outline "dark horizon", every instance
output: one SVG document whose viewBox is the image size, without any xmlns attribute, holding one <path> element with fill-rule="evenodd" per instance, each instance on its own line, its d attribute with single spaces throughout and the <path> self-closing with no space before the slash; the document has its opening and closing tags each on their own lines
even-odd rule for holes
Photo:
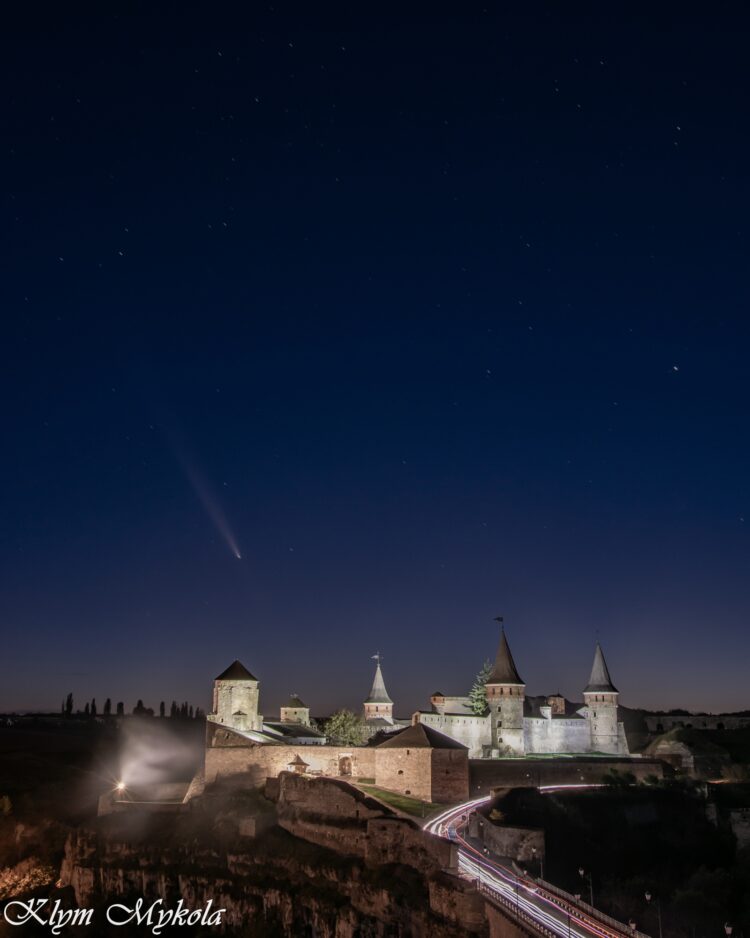
<svg viewBox="0 0 750 938">
<path fill-rule="evenodd" d="M 431 692 L 464 693 L 496 646 L 499 612 L 528 691 L 580 698 L 599 638 L 624 706 L 733 712 L 748 708 L 750 471 L 747 246 L 749 134 L 746 118 L 748 10 L 707 17 L 686 8 L 564 10 L 543 2 L 512 11 L 468 3 L 452 13 L 321 11 L 283 1 L 270 10 L 118 7 L 13 9 L 0 42 L 7 97 L 2 157 L 6 216 L 2 389 L 5 407 L 0 536 L 0 608 L 6 668 L 0 688 L 0 710 L 57 708 L 62 697 L 183 701 L 208 709 L 213 677 L 237 657 L 259 676 L 264 713 L 295 691 L 317 712 L 360 705 L 372 682 L 371 655 L 382 651 L 385 679 L 399 715 L 427 706 Z"/>
</svg>

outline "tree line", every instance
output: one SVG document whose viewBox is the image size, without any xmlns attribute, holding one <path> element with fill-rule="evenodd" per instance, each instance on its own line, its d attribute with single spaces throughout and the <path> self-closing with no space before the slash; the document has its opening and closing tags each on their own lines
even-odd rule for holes
<svg viewBox="0 0 750 938">
<path fill-rule="evenodd" d="M 109 717 L 113 715 L 111 698 L 106 699 L 100 712 L 97 707 L 96 698 L 86 701 L 83 710 L 79 709 L 74 711 L 74 698 L 72 693 L 68 693 L 61 705 L 61 714 L 69 718 L 74 714 L 92 718 L 99 716 Z M 199 707 L 195 707 L 187 702 L 177 703 L 174 699 L 170 706 L 168 716 L 165 701 L 160 702 L 158 712 L 159 718 L 180 719 L 184 720 L 205 719 L 205 712 Z M 146 706 L 140 698 L 130 713 L 135 716 L 154 717 L 155 713 L 154 709 Z M 124 702 L 116 702 L 114 716 L 121 717 L 126 715 Z"/>
</svg>

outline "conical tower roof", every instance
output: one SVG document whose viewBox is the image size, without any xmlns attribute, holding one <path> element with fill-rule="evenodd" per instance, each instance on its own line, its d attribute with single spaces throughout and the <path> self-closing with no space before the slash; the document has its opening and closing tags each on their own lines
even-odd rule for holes
<svg viewBox="0 0 750 938">
<path fill-rule="evenodd" d="M 617 688 L 613 685 L 603 653 L 600 644 L 597 642 L 592 668 L 588 684 L 584 690 L 584 693 L 597 693 L 601 692 L 610 693 L 618 693 Z"/>
<path fill-rule="evenodd" d="M 372 687 L 369 696 L 364 703 L 381 703 L 392 704 L 393 702 L 389 696 L 385 687 L 379 660 L 378 658 Z"/>
<path fill-rule="evenodd" d="M 239 660 L 235 660 L 227 669 L 217 676 L 215 680 L 244 680 L 257 681 L 257 679 Z"/>
<path fill-rule="evenodd" d="M 501 632 L 501 636 L 493 668 L 487 680 L 486 684 L 504 684 L 523 685 L 524 683 L 518 672 L 503 628 Z"/>
</svg>

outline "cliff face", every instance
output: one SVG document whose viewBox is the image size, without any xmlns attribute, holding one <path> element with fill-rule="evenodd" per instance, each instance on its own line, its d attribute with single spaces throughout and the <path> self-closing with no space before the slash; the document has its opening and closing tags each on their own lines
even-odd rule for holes
<svg viewBox="0 0 750 938">
<path fill-rule="evenodd" d="M 393 866 L 369 869 L 359 857 L 344 857 L 296 839 L 275 828 L 241 849 L 219 849 L 188 845 L 159 846 L 128 842 L 92 829 L 78 829 L 68 838 L 61 873 L 62 884 L 72 886 L 79 908 L 102 907 L 118 901 L 144 899 L 145 906 L 161 897 L 167 907 L 174 907 L 180 898 L 189 909 L 204 908 L 210 899 L 214 908 L 224 908 L 223 927 L 210 930 L 228 934 L 328 938 L 391 938 L 397 936 L 452 938 L 469 934 L 466 928 L 448 921 L 431 909 L 431 893 L 442 911 L 455 915 L 458 895 L 444 884 L 429 882 L 413 869 Z M 129 934 L 127 927 L 117 933 Z"/>
</svg>

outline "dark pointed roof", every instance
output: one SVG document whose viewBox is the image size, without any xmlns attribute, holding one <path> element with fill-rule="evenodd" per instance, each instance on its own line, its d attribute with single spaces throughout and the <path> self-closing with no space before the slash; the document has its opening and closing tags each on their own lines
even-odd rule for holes
<svg viewBox="0 0 750 938">
<path fill-rule="evenodd" d="M 602 650 L 600 644 L 597 642 L 592 668 L 588 684 L 584 690 L 584 693 L 594 693 L 601 692 L 618 693 L 617 688 L 613 685 Z"/>
<path fill-rule="evenodd" d="M 450 737 L 432 728 L 419 723 L 417 723 L 399 732 L 391 734 L 376 748 L 419 748 L 467 750 L 467 747 Z"/>
<path fill-rule="evenodd" d="M 501 635 L 496 657 L 493 668 L 487 680 L 486 684 L 504 684 L 523 685 L 524 683 L 518 672 L 512 656 L 506 636 L 503 627 Z"/>
<path fill-rule="evenodd" d="M 307 709 L 306 705 L 296 694 L 292 694 L 287 701 L 282 707 L 289 708 L 300 708 Z"/>
<path fill-rule="evenodd" d="M 369 696 L 364 703 L 382 703 L 393 704 L 392 700 L 388 695 L 385 687 L 379 660 L 378 660 L 372 687 Z"/>
<path fill-rule="evenodd" d="M 218 676 L 214 680 L 248 680 L 257 681 L 257 678 L 249 672 L 239 660 L 235 660 L 229 667 Z"/>
</svg>

